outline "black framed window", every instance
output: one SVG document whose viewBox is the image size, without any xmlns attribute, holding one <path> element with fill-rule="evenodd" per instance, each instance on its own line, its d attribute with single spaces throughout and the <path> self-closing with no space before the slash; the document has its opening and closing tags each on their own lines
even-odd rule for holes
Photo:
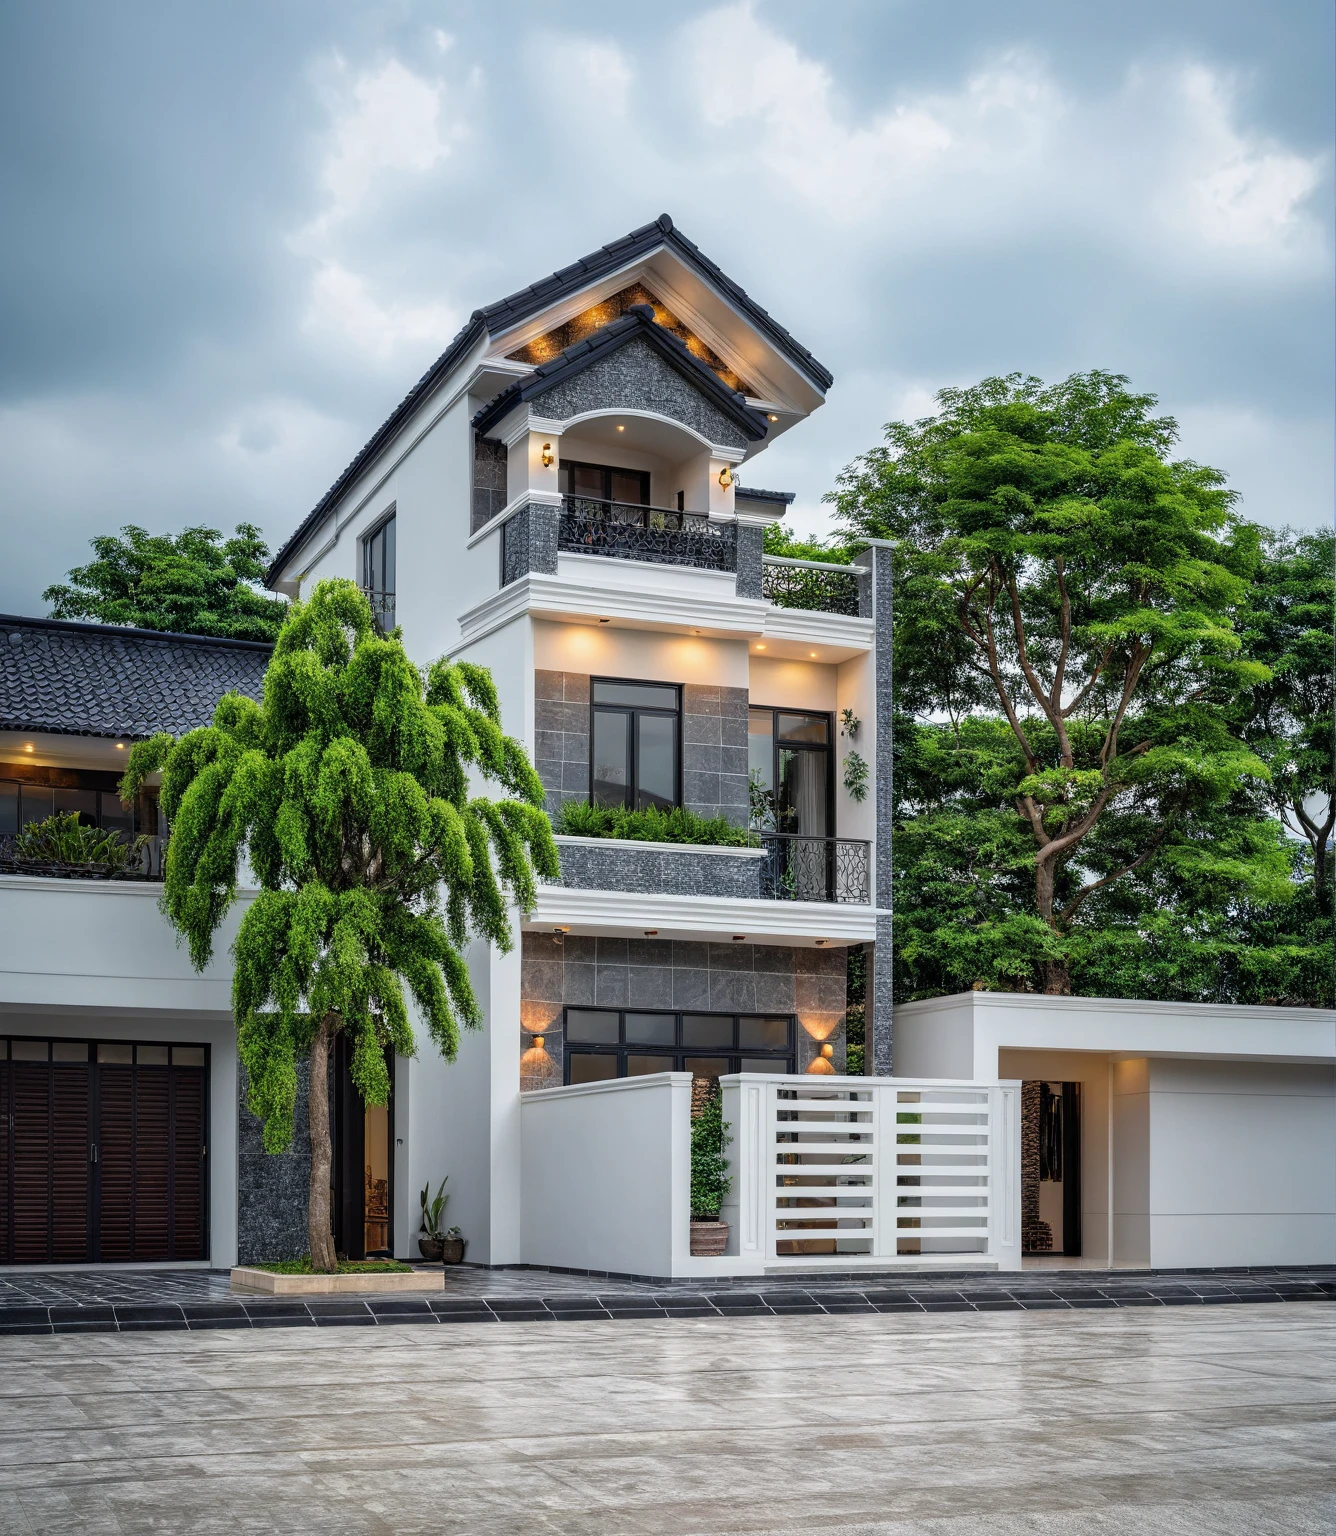
<svg viewBox="0 0 1336 1536">
<path fill-rule="evenodd" d="M 395 627 L 396 556 L 396 518 L 392 514 L 362 540 L 363 564 L 362 585 L 368 597 L 378 626 L 386 633 Z"/>
<path fill-rule="evenodd" d="M 118 832 L 129 840 L 137 830 L 135 808 L 124 806 L 115 790 L 92 786 L 98 779 L 108 779 L 113 775 L 91 773 L 86 776 L 93 784 L 58 785 L 0 778 L 0 838 L 12 837 L 25 828 L 44 821 L 54 814 L 77 813 L 82 825 Z M 62 777 L 83 777 L 73 771 L 62 771 Z"/>
<path fill-rule="evenodd" d="M 749 776 L 752 787 L 752 822 L 760 830 L 823 838 L 834 834 L 832 723 L 829 713 L 752 706 L 749 711 Z"/>
<path fill-rule="evenodd" d="M 678 685 L 595 678 L 591 682 L 591 800 L 594 805 L 638 809 L 671 807 L 680 803 L 681 690 Z"/>
<path fill-rule="evenodd" d="M 693 1076 L 711 1078 L 738 1071 L 792 1075 L 795 1071 L 795 1021 L 792 1015 L 739 1015 L 708 1013 L 568 1008 L 564 1011 L 565 1083 L 583 1083 L 673 1070 L 693 1072 Z"/>
<path fill-rule="evenodd" d="M 650 505 L 650 472 L 597 464 L 563 460 L 559 466 L 559 489 L 564 495 L 646 506 Z"/>
</svg>

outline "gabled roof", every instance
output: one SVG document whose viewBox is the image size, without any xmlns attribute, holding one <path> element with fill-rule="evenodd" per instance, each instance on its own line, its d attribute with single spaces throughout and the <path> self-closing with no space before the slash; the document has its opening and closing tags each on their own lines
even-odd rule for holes
<svg viewBox="0 0 1336 1536">
<path fill-rule="evenodd" d="M 265 575 L 271 585 L 293 553 L 331 507 L 381 449 L 387 445 L 420 404 L 448 376 L 460 360 L 484 337 L 503 333 L 534 314 L 663 246 L 669 249 L 727 299 L 824 394 L 834 380 L 829 371 L 741 288 L 676 228 L 667 213 L 522 290 L 474 312 L 460 332 L 363 447 L 279 551 Z"/>
<path fill-rule="evenodd" d="M 258 700 L 272 648 L 269 643 L 166 633 L 118 626 L 0 615 L 0 729 L 127 739 L 144 738 L 163 730 L 179 735 L 210 722 L 219 699 L 228 692 L 240 692 Z"/>
<path fill-rule="evenodd" d="M 713 370 L 695 357 L 678 337 L 656 324 L 651 306 L 634 304 L 628 312 L 539 366 L 529 375 L 506 388 L 474 416 L 472 425 L 480 433 L 485 433 L 519 405 L 533 400 L 633 341 L 642 340 L 653 347 L 667 363 L 741 429 L 754 442 L 766 437 L 768 426 L 764 416 L 747 405 L 743 396 L 727 387 Z"/>
</svg>

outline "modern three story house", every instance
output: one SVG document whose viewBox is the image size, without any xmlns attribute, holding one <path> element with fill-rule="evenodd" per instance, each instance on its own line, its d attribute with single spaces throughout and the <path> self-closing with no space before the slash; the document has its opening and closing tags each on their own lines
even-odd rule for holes
<svg viewBox="0 0 1336 1536">
<path fill-rule="evenodd" d="M 528 744 L 558 830 L 560 879 L 543 885 L 508 954 L 479 942 L 467 955 L 487 1023 L 447 1066 L 424 1036 L 416 1057 L 394 1061 L 390 1108 L 366 1111 L 335 1060 L 336 1238 L 341 1251 L 415 1256 L 419 1190 L 449 1174 L 447 1218 L 469 1238 L 468 1259 L 665 1275 L 928 1263 L 1018 1265 L 1023 1246 L 1096 1263 L 1330 1262 L 1336 1250 L 1336 1017 L 1318 1010 L 1201 1008 L 973 994 L 901 1007 L 891 1059 L 891 575 L 888 548 L 870 543 L 845 566 L 771 558 L 762 540 L 793 498 L 763 484 L 762 451 L 823 404 L 831 373 L 665 217 L 477 312 L 277 553 L 268 583 L 295 598 L 329 575 L 353 579 L 420 665 L 446 655 L 490 668 L 508 731 Z M 229 1008 L 228 931 L 198 976 L 156 906 L 162 828 L 152 794 L 126 809 L 113 791 L 131 741 L 205 724 L 224 691 L 259 693 L 268 647 L 17 617 L 0 620 L 0 1263 L 231 1263 L 303 1252 L 309 1152 L 299 1134 L 289 1154 L 267 1155 L 245 1101 Z M 687 1242 L 692 1084 L 722 1079 L 734 1171 L 727 1256 L 695 1260 Z M 151 839 L 141 868 L 113 881 L 7 859 L 7 838 L 58 809 Z M 682 808 L 753 833 L 746 845 L 659 843 L 580 835 L 569 807 Z M 865 1073 L 845 1076 L 846 980 L 855 950 L 866 968 Z"/>
</svg>

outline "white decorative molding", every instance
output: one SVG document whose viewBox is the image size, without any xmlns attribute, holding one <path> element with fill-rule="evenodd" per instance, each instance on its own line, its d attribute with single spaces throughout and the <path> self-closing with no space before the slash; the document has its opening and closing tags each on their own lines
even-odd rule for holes
<svg viewBox="0 0 1336 1536">
<path fill-rule="evenodd" d="M 818 939 L 845 944 L 872 942 L 879 913 L 872 906 L 776 901 L 760 899 L 576 889 L 557 885 L 540 885 L 534 910 L 525 921 L 525 927 L 536 929 L 556 926 L 611 935 L 657 928 L 659 935 L 722 942 L 739 933 L 753 943 L 809 944 Z"/>
<path fill-rule="evenodd" d="M 767 603 L 764 624 L 764 638 L 807 644 L 845 647 L 857 651 L 871 651 L 875 644 L 875 627 L 873 618 L 773 606 Z"/>
</svg>

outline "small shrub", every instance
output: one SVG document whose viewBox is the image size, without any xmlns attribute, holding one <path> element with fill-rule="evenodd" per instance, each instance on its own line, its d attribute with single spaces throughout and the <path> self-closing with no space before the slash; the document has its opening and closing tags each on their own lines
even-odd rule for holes
<svg viewBox="0 0 1336 1536">
<path fill-rule="evenodd" d="M 337 1274 L 412 1273 L 412 1265 L 396 1260 L 363 1260 L 359 1261 L 339 1260 L 336 1267 Z M 304 1255 L 298 1259 L 254 1264 L 249 1267 L 263 1271 L 283 1275 L 306 1275 L 315 1273 L 309 1255 Z"/>
<path fill-rule="evenodd" d="M 759 840 L 745 828 L 734 826 L 722 817 L 706 818 L 686 808 L 630 810 L 622 807 L 601 807 L 568 800 L 562 808 L 557 827 L 559 833 L 576 836 L 683 844 L 745 847 L 759 846 Z"/>
<path fill-rule="evenodd" d="M 721 1205 L 732 1187 L 725 1150 L 732 1139 L 722 1114 L 722 1091 L 717 1082 L 712 1085 L 692 1123 L 691 1140 L 691 1209 L 693 1220 L 717 1221 Z"/>
<path fill-rule="evenodd" d="M 81 824 L 77 811 L 55 814 L 22 830 L 15 839 L 15 853 L 18 858 L 35 861 L 76 865 L 100 864 L 112 869 L 124 869 L 132 856 L 137 856 L 148 839 L 141 836 L 129 842 L 118 832 Z"/>
</svg>

